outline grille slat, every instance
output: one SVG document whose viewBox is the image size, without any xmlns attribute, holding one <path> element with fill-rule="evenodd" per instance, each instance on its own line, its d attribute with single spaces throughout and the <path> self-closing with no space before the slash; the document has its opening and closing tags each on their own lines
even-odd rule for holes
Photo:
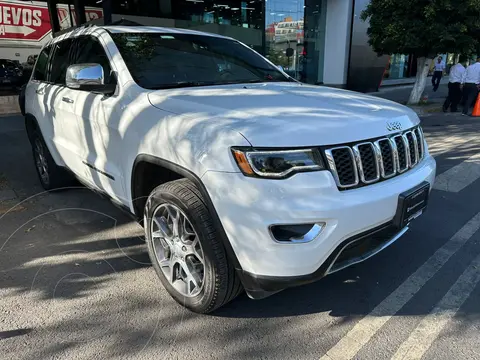
<svg viewBox="0 0 480 360">
<path fill-rule="evenodd" d="M 343 187 L 347 187 L 354 186 L 358 184 L 358 175 L 354 159 L 352 150 L 348 147 L 339 147 L 331 150 L 331 155 L 333 159 L 334 163 L 335 170 L 337 175 L 337 182 Z"/>
<path fill-rule="evenodd" d="M 377 182 L 383 179 L 387 179 L 404 172 L 418 164 L 424 156 L 424 141 L 423 134 L 419 126 L 413 130 L 407 131 L 402 134 L 397 134 L 389 138 L 382 138 L 372 142 L 364 142 L 351 146 L 339 146 L 325 151 L 330 169 L 340 190 L 366 185 Z"/>
<path fill-rule="evenodd" d="M 395 136 L 393 139 L 397 148 L 398 152 L 398 170 L 399 172 L 403 172 L 407 170 L 408 169 L 407 150 L 406 145 L 404 141 L 403 136 L 399 135 L 401 136 Z"/>
<path fill-rule="evenodd" d="M 360 174 L 360 179 L 365 183 L 370 183 L 378 180 L 380 175 L 378 162 L 376 156 L 375 149 L 372 143 L 363 143 L 365 144 L 360 144 L 354 147 L 354 153 L 358 154 L 356 159 Z"/>
<path fill-rule="evenodd" d="M 412 164 L 416 164 L 416 159 L 415 144 L 412 131 L 405 134 L 408 144 L 410 151 L 410 163 Z"/>
<path fill-rule="evenodd" d="M 383 170 L 382 177 L 386 178 L 394 176 L 396 173 L 395 159 L 392 146 L 388 139 L 382 139 L 377 142 L 381 153 L 382 159 Z"/>
<path fill-rule="evenodd" d="M 419 160 L 423 158 L 424 154 L 424 140 L 422 131 L 420 128 L 416 128 L 414 131 L 415 134 L 417 138 L 417 143 L 419 156 Z"/>
</svg>

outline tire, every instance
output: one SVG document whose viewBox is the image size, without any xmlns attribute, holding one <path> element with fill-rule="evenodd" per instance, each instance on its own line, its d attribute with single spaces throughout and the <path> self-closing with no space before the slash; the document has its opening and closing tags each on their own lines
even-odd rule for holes
<svg viewBox="0 0 480 360">
<path fill-rule="evenodd" d="M 197 313 L 209 313 L 229 302 L 239 295 L 243 289 L 239 278 L 233 266 L 229 261 L 224 247 L 218 233 L 213 225 L 212 219 L 201 194 L 197 187 L 189 179 L 180 179 L 159 186 L 153 190 L 148 199 L 145 208 L 145 229 L 148 252 L 153 266 L 162 283 L 170 295 L 181 305 Z M 196 283 L 200 285 L 200 281 L 180 286 L 181 282 L 177 278 L 185 277 L 186 273 L 180 265 L 167 267 L 160 264 L 173 261 L 171 260 L 182 256 L 179 246 L 186 244 L 196 244 L 197 238 L 200 245 L 196 250 L 185 256 L 183 265 L 189 260 L 191 264 L 195 264 L 196 275 L 190 278 L 200 279 L 202 271 L 196 271 L 202 268 L 200 262 L 203 255 L 203 277 L 202 286 L 189 286 Z M 184 226 L 185 233 L 195 233 L 181 237 L 190 239 L 184 242 L 177 239 L 169 243 L 164 235 L 168 231 L 155 231 L 161 228 L 158 224 L 169 225 L 176 217 L 170 216 L 176 212 L 185 217 Z M 168 238 L 174 238 L 174 230 Z M 180 272 L 174 276 L 175 270 Z M 184 287 L 185 292 L 178 289 Z M 162 218 L 161 214 L 165 214 Z"/>
<path fill-rule="evenodd" d="M 19 101 L 19 107 L 23 116 L 25 116 L 26 113 L 25 108 L 25 97 L 26 85 L 23 85 L 20 90 L 18 101 Z"/>
<path fill-rule="evenodd" d="M 57 165 L 52 157 L 42 136 L 36 128 L 32 133 L 31 140 L 32 149 L 35 168 L 41 184 L 45 190 L 50 190 L 62 188 L 73 184 L 73 176 L 65 169 Z"/>
</svg>

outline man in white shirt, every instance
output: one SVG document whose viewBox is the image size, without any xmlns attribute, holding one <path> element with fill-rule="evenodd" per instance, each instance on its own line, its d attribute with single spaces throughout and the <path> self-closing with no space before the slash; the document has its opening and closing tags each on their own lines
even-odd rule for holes
<svg viewBox="0 0 480 360">
<path fill-rule="evenodd" d="M 467 67 L 462 79 L 463 89 L 463 94 L 465 102 L 463 108 L 462 115 L 468 115 L 470 107 L 474 105 L 474 103 L 477 98 L 479 90 L 478 87 L 480 83 L 480 57 L 478 57 L 475 63 Z"/>
<path fill-rule="evenodd" d="M 444 59 L 440 56 L 439 56 L 436 63 L 434 65 L 434 72 L 432 78 L 433 91 L 436 92 L 438 88 L 443 75 L 443 73 L 445 69 L 445 65 L 442 60 Z"/>
<path fill-rule="evenodd" d="M 462 97 L 462 90 L 461 83 L 462 85 L 463 76 L 466 70 L 465 68 L 466 60 L 467 60 L 465 56 L 460 56 L 459 61 L 457 64 L 451 67 L 449 75 L 448 95 L 443 105 L 443 111 L 447 112 L 450 107 L 452 113 L 457 111 L 457 107 Z"/>
</svg>

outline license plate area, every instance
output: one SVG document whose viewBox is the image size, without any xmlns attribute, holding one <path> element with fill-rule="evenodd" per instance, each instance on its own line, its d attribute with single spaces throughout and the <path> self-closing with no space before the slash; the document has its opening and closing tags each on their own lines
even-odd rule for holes
<svg viewBox="0 0 480 360">
<path fill-rule="evenodd" d="M 394 220 L 395 227 L 402 228 L 406 226 L 406 225 L 417 217 L 420 216 L 425 209 L 427 207 L 430 189 L 430 184 L 427 182 L 423 182 L 423 183 L 414 188 L 399 195 L 397 210 Z"/>
</svg>

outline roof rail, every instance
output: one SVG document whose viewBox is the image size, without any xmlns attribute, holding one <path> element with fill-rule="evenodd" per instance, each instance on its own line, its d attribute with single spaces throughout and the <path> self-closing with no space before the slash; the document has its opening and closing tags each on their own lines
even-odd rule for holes
<svg viewBox="0 0 480 360">
<path fill-rule="evenodd" d="M 107 25 L 110 26 L 144 26 L 144 25 L 137 22 L 133 21 L 123 18 L 120 18 L 122 19 L 116 21 L 109 24 Z"/>
<path fill-rule="evenodd" d="M 94 27 L 98 25 L 91 23 L 87 23 L 79 26 L 76 26 L 61 30 L 52 34 L 52 35 L 54 38 L 64 34 L 69 33 L 75 31 L 79 31 L 79 30 L 91 27 Z"/>
</svg>

